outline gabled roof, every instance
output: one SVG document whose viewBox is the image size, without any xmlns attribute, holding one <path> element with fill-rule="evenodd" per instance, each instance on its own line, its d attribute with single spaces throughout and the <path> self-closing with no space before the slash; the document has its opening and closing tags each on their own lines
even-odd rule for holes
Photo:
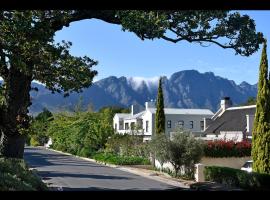
<svg viewBox="0 0 270 200">
<path fill-rule="evenodd" d="M 214 115 L 214 114 L 211 110 L 207 109 L 187 109 L 171 108 L 164 108 L 165 115 L 166 114 L 175 114 L 192 115 Z M 148 108 L 149 111 L 154 114 L 156 113 L 156 108 Z"/>
<path fill-rule="evenodd" d="M 239 131 L 244 132 L 246 128 L 247 123 L 246 119 L 246 115 L 255 115 L 256 109 L 256 105 L 251 105 L 253 106 L 232 107 L 225 110 L 223 114 L 210 123 L 208 127 L 205 131 L 205 133 L 219 133 L 222 131 Z"/>
<path fill-rule="evenodd" d="M 125 120 L 136 119 L 143 117 L 141 116 L 147 111 L 143 111 L 141 112 L 136 114 L 132 116 L 131 114 L 129 117 L 125 118 Z"/>
<path fill-rule="evenodd" d="M 126 118 L 131 116 L 131 114 L 129 113 L 116 113 L 115 116 L 118 116 L 120 118 Z"/>
</svg>

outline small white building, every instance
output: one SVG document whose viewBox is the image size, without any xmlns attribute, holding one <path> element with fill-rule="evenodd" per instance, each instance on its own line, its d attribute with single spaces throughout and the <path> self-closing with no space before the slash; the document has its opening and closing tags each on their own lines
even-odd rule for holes
<svg viewBox="0 0 270 200">
<path fill-rule="evenodd" d="M 246 139 L 251 140 L 254 118 L 256 110 L 256 105 L 244 106 L 232 107 L 232 103 L 229 97 L 225 97 L 221 102 L 221 106 L 220 108 L 211 119 L 205 119 L 205 128 L 206 128 L 204 132 L 206 137 L 201 138 L 207 140 L 214 140 L 218 139 L 218 140 L 222 139 L 227 140 L 241 141 Z"/>
<path fill-rule="evenodd" d="M 131 113 L 119 113 L 115 114 L 113 120 L 115 132 L 122 134 L 135 134 L 143 136 L 144 141 L 150 140 L 154 132 L 155 134 L 155 116 L 156 110 L 154 102 L 145 102 L 145 110 L 140 112 L 137 105 L 131 105 Z M 210 118 L 215 114 L 208 109 L 192 109 L 170 108 L 164 108 L 165 116 L 165 133 L 171 136 L 178 128 L 182 128 L 190 131 L 195 134 L 200 135 L 204 130 L 204 118 Z"/>
</svg>

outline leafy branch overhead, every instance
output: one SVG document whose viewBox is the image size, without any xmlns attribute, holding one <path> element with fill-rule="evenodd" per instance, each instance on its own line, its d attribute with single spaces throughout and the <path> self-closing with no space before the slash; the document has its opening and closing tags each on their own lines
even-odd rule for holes
<svg viewBox="0 0 270 200">
<path fill-rule="evenodd" d="M 93 18 L 102 20 L 109 23 L 122 25 L 123 30 L 134 32 L 141 39 L 150 39 L 161 38 L 168 41 L 176 43 L 184 40 L 190 42 L 194 42 L 204 45 L 213 43 L 223 48 L 229 48 L 234 49 L 236 53 L 244 56 L 248 56 L 257 51 L 263 39 L 262 33 L 256 32 L 254 21 L 246 15 L 242 16 L 237 12 L 232 13 L 228 11 L 150 11 L 128 10 L 123 11 L 91 10 L 49 11 L 1 11 L 0 14 L 0 52 L 1 62 L 0 75 L 7 79 L 10 67 L 15 66 L 26 73 L 30 75 L 32 80 L 37 80 L 45 84 L 48 88 L 54 92 L 59 92 L 63 91 L 67 94 L 73 91 L 79 92 L 81 88 L 90 86 L 93 78 L 98 72 L 89 69 L 98 63 L 88 57 L 77 57 L 70 55 L 69 49 L 72 43 L 63 41 L 61 44 L 55 44 L 53 39 L 55 32 L 60 30 L 65 26 L 69 26 L 71 22 Z"/>
</svg>

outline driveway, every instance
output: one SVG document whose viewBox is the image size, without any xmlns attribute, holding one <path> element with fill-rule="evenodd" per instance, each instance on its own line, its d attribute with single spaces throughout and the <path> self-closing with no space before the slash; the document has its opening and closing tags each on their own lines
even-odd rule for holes
<svg viewBox="0 0 270 200">
<path fill-rule="evenodd" d="M 64 191 L 69 190 L 90 190 L 94 191 L 101 190 L 181 190 L 181 188 L 158 181 L 120 170 L 116 168 L 112 168 L 107 166 L 101 165 L 94 162 L 88 161 L 72 156 L 63 154 L 42 148 L 38 147 L 26 147 L 25 150 L 24 158 L 31 168 L 35 168 L 40 176 L 53 188 Z"/>
</svg>

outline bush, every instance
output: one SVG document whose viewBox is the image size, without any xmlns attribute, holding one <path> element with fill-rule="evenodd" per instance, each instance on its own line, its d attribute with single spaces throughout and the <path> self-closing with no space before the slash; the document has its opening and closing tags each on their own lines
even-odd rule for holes
<svg viewBox="0 0 270 200">
<path fill-rule="evenodd" d="M 81 112 L 80 112 L 70 114 L 66 113 L 61 113 L 54 116 L 54 120 L 51 122 L 47 131 L 53 142 L 52 147 L 57 150 L 68 152 L 73 154 L 81 156 L 90 157 L 95 152 L 101 149 L 105 148 L 105 145 L 109 136 L 113 134 L 113 128 L 109 121 L 108 117 L 103 113 Z"/>
<path fill-rule="evenodd" d="M 270 190 L 270 175 L 266 174 L 261 174 L 253 172 L 254 173 L 249 173 L 245 171 L 242 170 L 225 167 L 210 166 L 206 166 L 204 171 L 205 179 L 205 180 L 210 181 L 216 182 L 230 186 L 240 187 L 241 188 L 251 190 Z"/>
<path fill-rule="evenodd" d="M 119 134 L 115 134 L 109 138 L 106 144 L 105 152 L 111 153 L 123 156 L 135 156 L 148 158 L 149 156 L 149 151 L 147 143 L 144 143 L 143 140 L 142 136 L 125 134 L 123 135 Z"/>
<path fill-rule="evenodd" d="M 221 140 L 217 140 L 213 141 L 208 141 L 207 144 L 204 149 L 204 153 L 206 157 L 238 157 L 251 156 L 251 143 L 247 141 L 238 142 Z"/>
<path fill-rule="evenodd" d="M 96 153 L 93 157 L 95 160 L 107 163 L 118 165 L 149 165 L 150 163 L 151 162 L 147 159 L 141 157 L 135 156 L 121 156 L 114 154 L 110 153 L 98 152 L 100 153 Z"/>
<path fill-rule="evenodd" d="M 156 136 L 150 144 L 153 154 L 156 155 L 156 158 L 161 160 L 162 164 L 166 162 L 170 162 L 173 166 L 175 172 L 175 176 L 178 176 L 180 170 L 183 172 L 185 176 L 191 179 L 195 178 L 194 177 L 194 165 L 199 162 L 203 155 L 203 141 L 195 139 L 191 133 L 184 130 L 178 130 L 174 135 L 171 140 L 165 136 Z"/>
<path fill-rule="evenodd" d="M 40 144 L 36 137 L 37 136 L 32 136 L 30 139 L 30 145 L 33 146 L 39 146 Z"/>
<path fill-rule="evenodd" d="M 0 191 L 18 191 L 27 190 L 31 191 L 40 190 L 48 190 L 48 188 L 35 173 L 30 171 L 24 161 L 20 159 L 12 159 L 0 158 Z"/>
</svg>

